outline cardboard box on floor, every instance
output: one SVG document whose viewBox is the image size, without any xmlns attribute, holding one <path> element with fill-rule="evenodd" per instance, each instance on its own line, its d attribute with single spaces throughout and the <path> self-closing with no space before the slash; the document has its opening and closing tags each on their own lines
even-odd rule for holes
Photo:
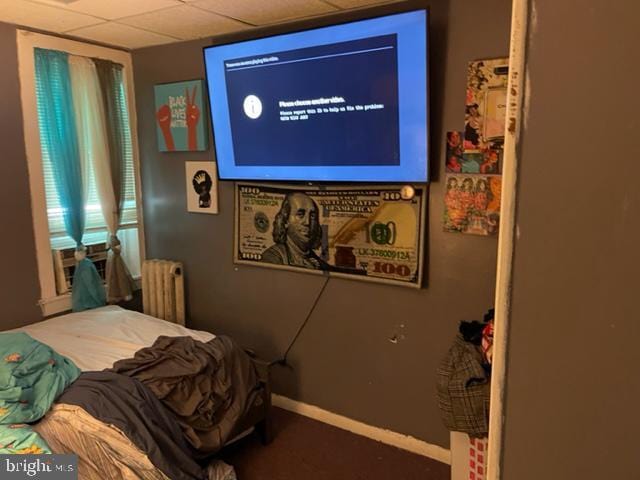
<svg viewBox="0 0 640 480">
<path fill-rule="evenodd" d="M 487 437 L 479 439 L 469 437 L 466 433 L 458 432 L 451 432 L 450 436 L 451 446 L 451 476 L 452 480 L 485 480 L 487 460 L 486 456 L 487 450 Z"/>
</svg>

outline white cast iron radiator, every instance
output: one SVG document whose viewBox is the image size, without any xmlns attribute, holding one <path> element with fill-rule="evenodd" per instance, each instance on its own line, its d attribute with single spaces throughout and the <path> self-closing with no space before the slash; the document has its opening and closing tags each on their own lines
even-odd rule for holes
<svg viewBox="0 0 640 480">
<path fill-rule="evenodd" d="M 143 301 L 143 309 L 145 314 L 185 326 L 185 312 L 183 266 L 181 262 L 153 259 L 144 261 L 142 269 Z"/>
</svg>

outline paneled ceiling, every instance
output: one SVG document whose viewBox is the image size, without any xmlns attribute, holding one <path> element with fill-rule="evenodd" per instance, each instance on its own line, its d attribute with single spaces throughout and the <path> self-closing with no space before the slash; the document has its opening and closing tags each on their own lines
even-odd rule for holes
<svg viewBox="0 0 640 480">
<path fill-rule="evenodd" d="M 386 0 L 0 0 L 0 21 L 49 32 L 67 35 L 106 44 L 132 49 L 218 35 L 300 18 L 316 16 L 348 9 L 390 2 Z"/>
</svg>

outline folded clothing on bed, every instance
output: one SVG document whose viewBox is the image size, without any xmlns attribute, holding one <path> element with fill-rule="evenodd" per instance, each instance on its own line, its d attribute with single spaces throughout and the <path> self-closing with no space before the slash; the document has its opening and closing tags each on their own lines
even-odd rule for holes
<svg viewBox="0 0 640 480">
<path fill-rule="evenodd" d="M 80 371 L 73 362 L 57 353 L 48 346 L 35 340 L 25 333 L 0 333 L 0 424 L 18 424 L 32 422 L 40 419 L 49 409 L 55 400 L 79 375 Z"/>
<path fill-rule="evenodd" d="M 58 403 L 79 406 L 96 419 L 106 424 L 114 426 L 121 431 L 142 451 L 148 456 L 153 465 L 171 479 L 207 479 L 207 473 L 193 458 L 194 452 L 183 436 L 182 432 L 174 417 L 150 391 L 136 379 L 111 372 L 85 372 L 58 398 Z"/>
<path fill-rule="evenodd" d="M 114 364 L 112 371 L 138 379 L 170 410 L 175 414 L 184 434 L 200 459 L 205 458 L 218 451 L 236 434 L 239 423 L 258 395 L 259 383 L 254 364 L 246 353 L 227 336 L 219 336 L 205 343 L 186 337 L 174 337 L 160 336 L 152 346 L 138 351 L 133 358 L 119 361 Z"/>
</svg>

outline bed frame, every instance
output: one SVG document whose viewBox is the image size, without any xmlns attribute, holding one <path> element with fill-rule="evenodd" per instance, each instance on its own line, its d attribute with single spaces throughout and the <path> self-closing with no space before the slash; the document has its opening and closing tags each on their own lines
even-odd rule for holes
<svg viewBox="0 0 640 480">
<path fill-rule="evenodd" d="M 245 349 L 246 353 L 250 356 L 256 368 L 258 375 L 260 386 L 258 395 L 242 421 L 236 428 L 235 434 L 238 435 L 254 426 L 258 434 L 263 445 L 267 445 L 273 441 L 273 433 L 271 413 L 271 393 L 270 370 L 270 363 L 261 359 L 251 350 Z"/>
<path fill-rule="evenodd" d="M 185 326 L 184 271 L 182 263 L 170 260 L 151 259 L 144 262 L 142 270 L 143 287 L 142 294 L 143 312 L 148 315 Z M 273 438 L 273 432 L 270 415 L 271 403 L 270 372 L 270 363 L 259 358 L 252 349 L 244 349 L 255 365 L 259 380 L 259 392 L 252 405 L 248 410 L 244 418 L 238 425 L 230 438 L 236 438 L 251 428 L 255 428 L 258 433 L 263 444 L 269 444 Z M 140 308 L 132 308 L 136 311 Z"/>
</svg>

